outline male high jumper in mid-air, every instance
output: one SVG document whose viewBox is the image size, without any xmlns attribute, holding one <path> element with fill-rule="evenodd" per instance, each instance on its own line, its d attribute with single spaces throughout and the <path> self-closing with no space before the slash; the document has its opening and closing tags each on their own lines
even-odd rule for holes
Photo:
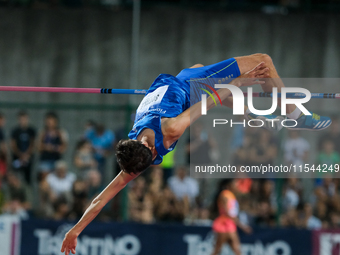
<svg viewBox="0 0 340 255">
<path fill-rule="evenodd" d="M 116 150 L 117 160 L 122 170 L 115 178 L 93 201 L 77 224 L 66 234 L 61 250 L 67 255 L 71 252 L 75 253 L 77 238 L 83 230 L 98 214 L 105 205 L 132 180 L 152 164 L 160 164 L 164 155 L 173 150 L 178 140 L 189 126 L 201 116 L 201 101 L 190 100 L 190 81 L 195 80 L 205 81 L 210 78 L 220 79 L 226 84 L 231 84 L 239 87 L 260 84 L 265 92 L 272 92 L 272 87 L 277 87 L 279 93 L 284 85 L 279 76 L 270 57 L 265 54 L 254 54 L 252 55 L 232 58 L 218 63 L 207 66 L 197 64 L 187 69 L 182 70 L 176 77 L 166 74 L 159 75 L 149 89 L 137 110 L 133 128 L 129 135 L 130 140 L 121 140 L 118 144 Z M 328 117 L 320 116 L 316 114 L 305 115 L 294 105 L 286 105 L 287 118 L 296 120 L 297 125 L 293 128 L 314 131 L 324 129 L 331 125 L 331 121 Z M 233 104 L 230 90 L 224 88 L 217 91 L 224 105 L 231 108 Z M 279 117 L 272 115 L 261 116 L 251 113 L 245 105 L 245 119 L 274 119 Z M 209 97 L 207 101 L 207 111 L 215 106 L 213 98 Z"/>
</svg>

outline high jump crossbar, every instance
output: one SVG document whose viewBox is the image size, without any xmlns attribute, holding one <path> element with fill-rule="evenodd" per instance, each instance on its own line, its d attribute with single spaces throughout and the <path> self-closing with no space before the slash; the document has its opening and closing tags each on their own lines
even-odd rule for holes
<svg viewBox="0 0 340 255">
<path fill-rule="evenodd" d="M 39 92 L 62 93 L 82 93 L 105 94 L 126 94 L 145 95 L 148 90 L 140 89 L 117 89 L 95 88 L 77 88 L 55 87 L 39 87 L 17 86 L 0 86 L 0 91 L 23 92 Z M 340 99 L 340 93 L 311 93 L 311 98 Z M 255 92 L 252 97 L 265 97 L 269 98 L 272 97 L 272 93 L 264 92 Z M 306 94 L 300 93 L 287 93 L 286 98 L 304 98 Z M 244 91 L 244 96 L 247 97 L 248 93 Z M 280 98 L 282 94 L 278 93 L 278 97 Z"/>
</svg>

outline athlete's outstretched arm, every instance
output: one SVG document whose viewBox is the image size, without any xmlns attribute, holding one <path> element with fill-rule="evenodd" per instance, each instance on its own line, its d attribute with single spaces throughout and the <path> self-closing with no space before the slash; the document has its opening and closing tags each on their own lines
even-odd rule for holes
<svg viewBox="0 0 340 255">
<path fill-rule="evenodd" d="M 74 227 L 66 234 L 62 244 L 61 251 L 68 255 L 71 251 L 74 255 L 77 243 L 77 238 L 84 229 L 99 213 L 106 204 L 121 190 L 132 180 L 139 175 L 131 175 L 122 171 L 121 171 L 111 183 L 92 201 L 90 205 L 85 212 L 82 217 Z"/>
</svg>

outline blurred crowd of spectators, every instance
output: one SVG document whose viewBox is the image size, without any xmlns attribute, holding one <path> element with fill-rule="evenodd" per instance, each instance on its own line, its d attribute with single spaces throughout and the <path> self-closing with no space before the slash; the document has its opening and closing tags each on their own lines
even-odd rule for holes
<svg viewBox="0 0 340 255">
<path fill-rule="evenodd" d="M 80 218 L 93 198 L 101 192 L 106 184 L 104 180 L 108 157 L 113 154 L 116 141 L 114 132 L 97 123 L 87 121 L 81 138 L 71 150 L 73 154 L 73 164 L 68 164 L 64 159 L 64 153 L 69 145 L 67 131 L 62 128 L 57 114 L 53 112 L 46 113 L 43 127 L 39 131 L 30 124 L 28 112 L 20 111 L 18 115 L 18 123 L 7 136 L 4 131 L 6 117 L 0 113 L 0 213 L 17 215 L 24 219 L 31 217 L 60 220 L 65 219 L 75 220 Z M 277 226 L 315 229 L 340 227 L 340 184 L 339 179 L 321 175 L 313 179 L 303 179 L 292 176 L 285 179 L 255 179 L 245 178 L 233 180 L 233 190 L 239 202 L 240 210 L 239 218 L 242 223 L 257 226 L 273 227 Z M 210 226 L 217 215 L 216 200 L 226 180 L 218 180 L 219 184 L 205 179 L 194 179 L 189 176 L 187 166 L 176 166 L 175 150 L 165 157 L 161 165 L 151 167 L 129 185 L 127 196 L 129 206 L 127 212 L 129 220 L 142 223 L 167 222 L 176 222 L 193 225 Z M 297 131 L 288 131 L 286 139 L 259 128 L 235 128 L 230 142 L 233 166 L 269 164 L 274 165 L 279 161 L 285 164 L 302 165 L 309 163 L 333 165 L 340 163 L 340 124 L 338 118 L 333 118 L 333 123 L 329 129 L 318 134 L 318 142 L 314 147 Z M 192 127 L 185 151 L 193 164 L 207 164 L 220 157 L 214 137 L 205 131 L 202 124 L 198 123 Z M 105 207 L 99 218 L 103 220 L 119 220 L 122 208 L 121 203 L 123 199 L 121 194 Z M 313 161 L 310 152 L 315 153 Z"/>
<path fill-rule="evenodd" d="M 275 136 L 263 129 L 244 129 L 243 142 L 239 145 L 235 151 L 234 160 L 235 165 L 251 165 L 268 164 L 275 165 L 275 161 L 282 156 L 282 162 L 286 165 L 302 166 L 302 170 L 308 163 L 309 173 L 314 175 L 314 179 L 292 177 L 285 179 L 274 179 L 260 180 L 248 179 L 248 189 L 246 193 L 240 189 L 236 191 L 239 195 L 240 206 L 242 211 L 241 217 L 246 223 L 258 225 L 273 226 L 296 227 L 313 229 L 324 228 L 336 228 L 340 226 L 340 203 L 339 196 L 340 192 L 339 179 L 331 177 L 335 175 L 335 167 L 340 161 L 340 125 L 338 117 L 333 117 L 333 122 L 330 128 L 318 134 L 318 139 L 317 143 L 314 147 L 297 131 L 288 131 L 287 137 L 280 142 Z M 322 170 L 324 166 L 330 167 L 334 170 L 327 173 L 317 170 L 320 165 Z M 309 177 L 305 171 L 305 175 L 300 175 L 300 177 Z M 312 151 L 315 155 L 311 156 Z M 312 171 L 313 167 L 316 171 Z M 280 190 L 277 186 L 281 186 Z"/>
<path fill-rule="evenodd" d="M 336 167 L 340 161 L 340 124 L 338 118 L 333 117 L 333 122 L 330 128 L 325 131 L 319 136 L 316 150 L 315 163 L 315 168 L 321 166 L 321 169 L 332 167 L 333 171 L 327 173 L 317 170 L 316 175 L 317 178 L 313 180 L 313 186 L 310 192 L 303 186 L 303 179 L 292 178 L 287 180 L 283 192 L 283 214 L 280 219 L 281 226 L 295 226 L 299 227 L 303 226 L 311 229 L 324 228 L 338 228 L 340 225 L 340 201 L 339 197 L 340 185 L 338 178 L 332 178 L 334 172 Z M 284 147 L 284 157 L 286 162 L 301 165 L 311 162 L 311 158 L 307 161 L 309 155 L 311 150 L 311 146 L 307 140 L 303 138 L 296 132 L 290 132 L 289 137 L 285 142 Z"/>
<path fill-rule="evenodd" d="M 289 227 L 313 229 L 340 227 L 340 184 L 339 179 L 320 175 L 315 178 L 298 178 L 293 176 L 283 179 L 253 179 L 247 178 L 233 179 L 233 190 L 239 202 L 240 210 L 239 218 L 242 223 L 254 226 L 273 227 Z M 217 213 L 216 200 L 226 180 L 219 180 L 220 184 L 206 184 L 207 180 L 194 179 L 188 176 L 188 170 L 184 167 L 177 167 L 172 177 L 168 178 L 163 177 L 165 172 L 162 166 L 152 167 L 148 174 L 144 174 L 133 183 L 129 192 L 130 206 L 130 219 L 138 222 L 149 223 L 157 221 L 174 221 L 192 225 L 210 226 Z M 287 137 L 283 139 L 263 129 L 240 128 L 234 129 L 231 144 L 231 150 L 234 151 L 233 157 L 233 166 L 251 166 L 263 164 L 275 165 L 279 161 L 287 165 L 292 164 L 298 166 L 313 162 L 315 166 L 325 164 L 329 165 L 340 164 L 340 126 L 338 118 L 334 117 L 332 127 L 318 134 L 318 142 L 314 147 L 297 131 L 288 131 Z M 186 149 L 191 162 L 195 164 L 208 164 L 219 157 L 213 136 L 205 131 L 201 123 L 191 126 L 191 132 Z M 215 194 L 207 200 L 201 195 L 206 193 L 213 188 Z M 315 154 L 312 159 L 311 152 Z M 168 167 L 167 171 L 173 170 Z"/>
<path fill-rule="evenodd" d="M 103 190 L 103 176 L 105 171 L 107 158 L 113 151 L 115 139 L 114 132 L 92 121 L 86 123 L 83 133 L 75 148 L 70 149 L 74 152 L 72 165 L 68 165 L 64 159 L 65 151 L 69 145 L 67 131 L 62 128 L 57 114 L 53 112 L 45 113 L 44 125 L 39 132 L 30 124 L 28 112 L 20 111 L 18 115 L 18 124 L 11 131 L 9 135 L 5 135 L 4 129 L 5 123 L 5 116 L 0 113 L 0 213 L 9 214 L 15 214 L 26 220 L 30 216 L 53 219 L 77 219 L 83 214 L 84 210 L 93 198 Z"/>
</svg>

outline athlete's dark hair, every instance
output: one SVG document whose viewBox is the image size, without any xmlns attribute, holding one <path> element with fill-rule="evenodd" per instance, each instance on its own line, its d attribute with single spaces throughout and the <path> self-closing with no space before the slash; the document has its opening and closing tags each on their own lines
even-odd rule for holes
<svg viewBox="0 0 340 255">
<path fill-rule="evenodd" d="M 152 151 L 140 142 L 141 141 L 134 140 L 120 140 L 116 147 L 116 153 L 117 161 L 122 171 L 123 171 L 129 174 L 133 173 L 134 174 L 139 174 L 151 165 L 152 161 Z"/>
</svg>

